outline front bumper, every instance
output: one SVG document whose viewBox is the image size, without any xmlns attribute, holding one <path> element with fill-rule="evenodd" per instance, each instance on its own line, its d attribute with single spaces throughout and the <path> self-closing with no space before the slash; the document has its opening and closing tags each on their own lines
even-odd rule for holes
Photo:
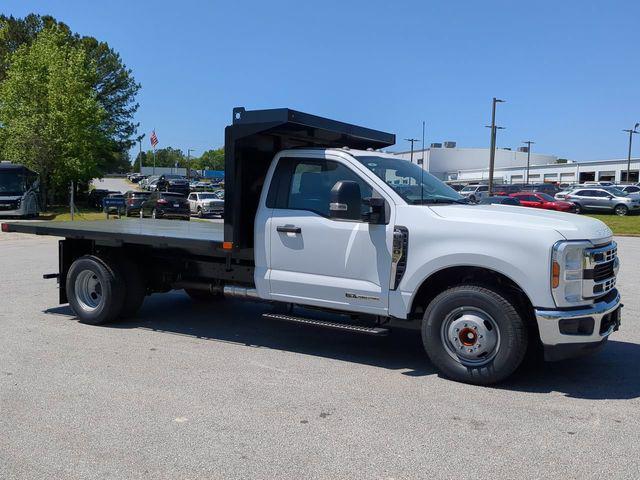
<svg viewBox="0 0 640 480">
<path fill-rule="evenodd" d="M 577 356 L 599 348 L 603 345 L 611 333 L 618 330 L 620 325 L 622 304 L 620 294 L 614 289 L 606 297 L 590 306 L 569 310 L 559 310 L 535 309 L 535 314 L 540 336 L 545 352 L 545 359 L 551 361 Z"/>
</svg>

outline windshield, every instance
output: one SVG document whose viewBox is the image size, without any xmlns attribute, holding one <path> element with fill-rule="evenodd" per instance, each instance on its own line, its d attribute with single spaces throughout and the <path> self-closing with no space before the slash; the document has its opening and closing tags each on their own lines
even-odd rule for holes
<svg viewBox="0 0 640 480">
<path fill-rule="evenodd" d="M 200 194 L 199 197 L 201 199 L 217 199 L 217 196 L 212 193 L 208 193 L 206 194 Z"/>
<path fill-rule="evenodd" d="M 27 180 L 26 176 L 23 172 L 15 171 L 7 171 L 3 172 L 0 172 L 0 195 L 5 196 L 22 196 L 27 190 Z"/>
<path fill-rule="evenodd" d="M 603 189 L 615 196 L 618 197 L 624 197 L 629 195 L 628 193 L 621 190 L 615 187 L 603 187 Z"/>
<path fill-rule="evenodd" d="M 466 186 L 460 191 L 465 192 L 471 192 L 476 190 L 477 186 Z"/>
<path fill-rule="evenodd" d="M 417 165 L 404 160 L 393 158 L 374 156 L 357 156 L 357 160 L 388 184 L 394 191 L 410 204 L 443 203 L 465 203 L 468 201 L 454 190 Z"/>
<path fill-rule="evenodd" d="M 548 202 L 554 202 L 555 200 L 555 198 L 545 193 L 537 193 L 538 197 L 539 197 Z"/>
</svg>

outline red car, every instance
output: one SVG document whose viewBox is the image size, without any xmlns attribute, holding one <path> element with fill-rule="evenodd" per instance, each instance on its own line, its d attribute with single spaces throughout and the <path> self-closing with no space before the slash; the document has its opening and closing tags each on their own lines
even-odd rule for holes
<svg viewBox="0 0 640 480">
<path fill-rule="evenodd" d="M 567 212 L 574 213 L 576 212 L 576 205 L 567 201 L 560 201 L 545 193 L 535 192 L 520 192 L 509 195 L 518 199 L 522 206 Z"/>
</svg>

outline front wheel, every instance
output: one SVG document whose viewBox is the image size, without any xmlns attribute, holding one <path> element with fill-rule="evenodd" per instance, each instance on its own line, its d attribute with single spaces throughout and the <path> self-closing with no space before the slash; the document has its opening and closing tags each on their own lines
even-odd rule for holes
<svg viewBox="0 0 640 480">
<path fill-rule="evenodd" d="M 580 204 L 575 204 L 575 212 L 576 214 L 580 214 L 583 213 L 583 210 Z"/>
<path fill-rule="evenodd" d="M 528 342 L 526 324 L 513 303 L 498 291 L 476 285 L 470 284 L 451 288 L 438 295 L 429 305 L 424 314 L 422 326 L 422 336 L 425 349 L 433 364 L 446 376 L 457 381 L 474 384 L 485 385 L 496 383 L 505 379 L 513 373 L 521 363 L 526 353 Z"/>
<path fill-rule="evenodd" d="M 617 205 L 614 210 L 616 215 L 620 216 L 624 216 L 628 215 L 629 211 L 628 207 L 624 205 Z"/>
</svg>

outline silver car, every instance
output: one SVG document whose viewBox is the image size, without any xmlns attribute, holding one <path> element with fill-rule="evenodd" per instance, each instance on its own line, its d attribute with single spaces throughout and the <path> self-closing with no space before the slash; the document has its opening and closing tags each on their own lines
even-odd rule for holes
<svg viewBox="0 0 640 480">
<path fill-rule="evenodd" d="M 190 210 L 192 214 L 196 214 L 200 218 L 211 215 L 218 215 L 222 217 L 224 212 L 224 200 L 219 198 L 215 193 L 203 192 L 194 192 L 189 194 L 188 201 L 189 199 Z"/>
<path fill-rule="evenodd" d="M 470 202 L 475 203 L 488 196 L 488 185 L 470 185 L 463 188 L 459 193 L 461 195 L 469 199 Z"/>
<path fill-rule="evenodd" d="M 576 205 L 576 213 L 588 211 L 613 212 L 618 215 L 623 216 L 633 212 L 640 211 L 640 198 L 628 194 L 614 187 L 583 187 L 575 190 L 565 196 L 564 200 L 572 202 Z"/>
</svg>

